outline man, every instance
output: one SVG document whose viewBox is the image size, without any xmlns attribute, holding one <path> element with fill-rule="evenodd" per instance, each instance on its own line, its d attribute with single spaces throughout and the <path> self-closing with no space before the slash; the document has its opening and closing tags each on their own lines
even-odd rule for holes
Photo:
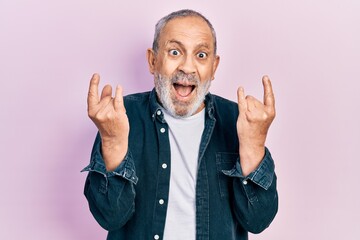
<svg viewBox="0 0 360 240">
<path fill-rule="evenodd" d="M 248 239 L 248 231 L 258 233 L 264 230 L 271 222 L 277 212 L 278 202 L 273 160 L 265 145 L 266 136 L 270 125 L 275 116 L 274 97 L 269 77 L 263 76 L 264 94 L 263 103 L 251 96 L 245 97 L 243 87 L 238 89 L 238 104 L 208 93 L 220 59 L 216 54 L 216 34 L 211 24 L 203 15 L 191 10 L 182 10 L 170 14 L 159 21 L 156 26 L 153 48 L 147 50 L 147 58 L 150 72 L 154 75 L 155 88 L 150 92 L 134 94 L 122 98 L 122 88 L 118 85 L 113 99 L 111 86 L 105 86 L 99 98 L 98 93 L 99 76 L 94 74 L 90 83 L 88 99 L 88 114 L 99 130 L 92 152 L 90 165 L 83 170 L 89 171 L 84 192 L 88 200 L 91 212 L 100 225 L 109 231 L 107 239 L 164 239 L 168 240 L 177 239 Z"/>
</svg>

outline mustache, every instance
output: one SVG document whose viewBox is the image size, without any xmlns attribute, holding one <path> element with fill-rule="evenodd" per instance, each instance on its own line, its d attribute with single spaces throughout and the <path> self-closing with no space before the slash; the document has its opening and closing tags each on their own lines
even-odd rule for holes
<svg viewBox="0 0 360 240">
<path fill-rule="evenodd" d="M 191 84 L 198 85 L 200 81 L 196 75 L 192 74 L 187 74 L 181 71 L 177 71 L 170 79 L 172 84 L 182 82 L 182 83 L 185 82 Z"/>
</svg>

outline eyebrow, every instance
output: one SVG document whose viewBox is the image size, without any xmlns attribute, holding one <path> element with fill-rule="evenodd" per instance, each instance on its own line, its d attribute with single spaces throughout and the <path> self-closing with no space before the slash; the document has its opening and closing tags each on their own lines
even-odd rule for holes
<svg viewBox="0 0 360 240">
<path fill-rule="evenodd" d="M 178 44 L 181 48 L 185 48 L 185 47 L 180 41 L 174 40 L 169 40 L 166 44 L 166 45 L 171 44 Z M 205 48 L 209 50 L 210 50 L 210 46 L 206 43 L 202 43 L 198 44 L 195 48 L 197 49 L 201 48 Z"/>
<path fill-rule="evenodd" d="M 180 47 L 184 48 L 184 46 L 180 41 L 174 40 L 170 40 L 168 41 L 167 41 L 165 45 L 171 44 L 175 44 L 180 45 Z"/>
<path fill-rule="evenodd" d="M 206 48 L 210 50 L 210 46 L 206 43 L 201 43 L 197 45 L 196 48 Z"/>
</svg>

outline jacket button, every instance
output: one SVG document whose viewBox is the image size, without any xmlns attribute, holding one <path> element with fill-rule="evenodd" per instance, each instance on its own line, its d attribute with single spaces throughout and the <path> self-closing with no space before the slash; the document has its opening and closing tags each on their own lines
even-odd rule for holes
<svg viewBox="0 0 360 240">
<path fill-rule="evenodd" d="M 166 132 L 165 131 L 165 128 L 161 128 L 160 131 L 162 133 Z"/>
<path fill-rule="evenodd" d="M 166 169 L 167 168 L 167 164 L 165 163 L 163 163 L 162 166 L 163 169 Z"/>
<path fill-rule="evenodd" d="M 154 239 L 157 240 L 160 238 L 159 235 L 155 234 L 157 235 L 154 235 Z"/>
</svg>

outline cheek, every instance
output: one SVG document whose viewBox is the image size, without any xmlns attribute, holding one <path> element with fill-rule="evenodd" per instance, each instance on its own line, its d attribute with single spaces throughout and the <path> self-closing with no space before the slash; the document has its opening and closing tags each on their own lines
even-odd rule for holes
<svg viewBox="0 0 360 240">
<path fill-rule="evenodd" d="M 170 76 L 175 72 L 178 67 L 178 65 L 177 61 L 171 60 L 167 60 L 169 59 L 164 58 L 162 62 L 158 64 L 158 65 L 157 69 L 159 73 L 166 76 Z"/>
<path fill-rule="evenodd" d="M 200 77 L 200 80 L 204 81 L 211 80 L 213 75 L 213 70 L 212 65 L 203 65 L 205 66 L 200 66 L 198 69 Z"/>
</svg>

